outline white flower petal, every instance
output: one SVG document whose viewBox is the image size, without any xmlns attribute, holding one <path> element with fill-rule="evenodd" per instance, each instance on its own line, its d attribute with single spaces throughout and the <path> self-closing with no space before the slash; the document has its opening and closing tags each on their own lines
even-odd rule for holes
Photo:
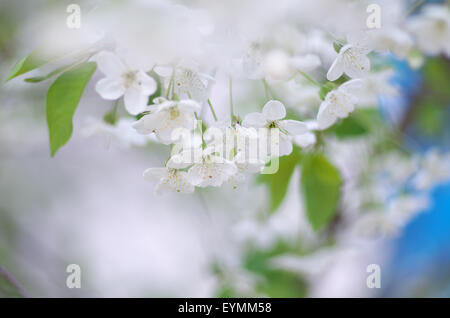
<svg viewBox="0 0 450 318">
<path fill-rule="evenodd" d="M 156 131 L 155 133 L 157 137 L 160 142 L 167 145 L 171 144 L 175 142 L 176 141 L 172 139 L 173 132 L 176 127 L 166 126 L 168 125 L 162 126 L 160 123 L 160 125 Z"/>
<path fill-rule="evenodd" d="M 321 61 L 319 57 L 317 55 L 311 54 L 307 54 L 309 55 L 301 56 L 296 56 L 291 59 L 291 65 L 295 68 L 303 72 L 309 72 L 315 69 L 321 65 Z"/>
<path fill-rule="evenodd" d="M 256 112 L 254 112 L 246 115 L 243 120 L 242 125 L 246 127 L 254 127 L 258 128 L 263 127 L 267 124 L 267 121 L 264 115 L 260 113 Z"/>
<path fill-rule="evenodd" d="M 362 88 L 363 88 L 364 82 L 362 79 L 354 79 L 346 82 L 339 87 L 339 90 L 347 94 L 357 95 Z"/>
<path fill-rule="evenodd" d="M 189 181 L 187 177 L 188 173 L 183 171 L 179 171 L 177 172 L 179 181 L 178 184 L 178 192 L 185 193 L 191 193 L 195 191 L 195 187 Z"/>
<path fill-rule="evenodd" d="M 156 131 L 158 128 L 161 122 L 161 114 L 159 113 L 152 114 L 154 113 L 146 115 L 145 115 L 132 125 L 136 130 L 139 133 L 145 135 L 150 134 Z"/>
<path fill-rule="evenodd" d="M 125 89 L 123 81 L 119 78 L 110 78 L 106 77 L 98 81 L 96 85 L 96 90 L 101 97 L 108 100 L 113 100 L 117 99 L 123 95 L 125 91 Z"/>
<path fill-rule="evenodd" d="M 125 107 L 128 112 L 133 115 L 136 115 L 146 110 L 147 105 L 149 96 L 148 94 L 144 94 L 141 89 L 139 89 L 134 87 L 130 87 L 125 91 L 124 96 L 124 101 Z"/>
<path fill-rule="evenodd" d="M 370 59 L 365 55 L 360 54 L 362 55 L 355 54 L 351 55 L 352 56 L 346 54 L 345 57 L 345 63 L 344 71 L 349 77 L 354 78 L 360 78 L 365 76 L 370 70 Z"/>
<path fill-rule="evenodd" d="M 193 164 L 192 152 L 190 151 L 184 151 L 180 153 L 175 155 L 174 155 L 168 160 L 167 165 L 168 168 L 179 169 L 183 169 L 188 167 Z"/>
<path fill-rule="evenodd" d="M 286 110 L 284 106 L 281 102 L 275 100 L 271 100 L 266 103 L 263 108 L 262 113 L 266 118 L 267 119 L 272 121 L 279 120 L 285 117 L 286 115 Z"/>
<path fill-rule="evenodd" d="M 201 108 L 200 104 L 197 102 L 193 100 L 189 100 L 185 99 L 187 100 L 180 100 L 178 103 L 178 108 L 179 106 L 180 110 L 185 111 L 200 112 Z"/>
<path fill-rule="evenodd" d="M 99 70 L 107 76 L 110 77 L 119 77 L 123 75 L 127 70 L 124 64 L 117 55 L 107 51 L 102 51 L 95 56 L 94 59 L 96 62 Z"/>
<path fill-rule="evenodd" d="M 152 95 L 157 89 L 157 84 L 155 80 L 150 76 L 144 72 L 139 70 L 136 76 L 136 83 L 138 88 L 140 89 L 143 94 Z"/>
<path fill-rule="evenodd" d="M 283 156 L 288 155 L 292 152 L 293 148 L 292 143 L 288 136 L 285 135 L 281 133 L 279 136 L 280 136 L 279 143 L 279 156 Z"/>
<path fill-rule="evenodd" d="M 171 66 L 155 66 L 153 69 L 159 76 L 164 77 L 169 77 L 172 75 L 173 69 Z"/>
<path fill-rule="evenodd" d="M 148 181 L 158 181 L 160 180 L 167 175 L 167 169 L 165 168 L 149 168 L 145 170 L 143 174 L 144 179 Z"/>
<path fill-rule="evenodd" d="M 203 166 L 201 165 L 194 165 L 188 170 L 187 177 L 188 182 L 195 186 L 199 186 L 203 181 Z"/>
<path fill-rule="evenodd" d="M 330 81 L 334 81 L 338 79 L 342 75 L 344 71 L 344 67 L 343 58 L 342 54 L 339 54 L 336 58 L 333 63 L 329 69 L 327 73 L 327 79 Z"/>
<path fill-rule="evenodd" d="M 316 135 L 313 133 L 310 132 L 300 135 L 294 137 L 294 143 L 299 146 L 305 148 L 314 145 L 316 142 Z"/>
<path fill-rule="evenodd" d="M 308 131 L 307 126 L 305 123 L 299 121 L 293 120 L 284 120 L 279 123 L 279 127 L 285 130 L 290 135 L 294 136 L 298 135 L 303 134 Z"/>
<path fill-rule="evenodd" d="M 332 105 L 327 101 L 323 101 L 320 106 L 319 111 L 317 117 L 318 129 L 323 130 L 329 127 L 335 122 L 337 118 L 333 111 L 332 110 Z"/>
</svg>

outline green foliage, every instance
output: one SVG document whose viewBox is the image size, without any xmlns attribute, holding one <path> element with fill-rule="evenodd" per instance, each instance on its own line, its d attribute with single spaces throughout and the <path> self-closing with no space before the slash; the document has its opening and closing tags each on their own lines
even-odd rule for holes
<svg viewBox="0 0 450 318">
<path fill-rule="evenodd" d="M 422 133 L 428 136 L 435 136 L 443 132 L 444 127 L 446 120 L 446 114 L 447 116 L 447 120 L 450 119 L 446 113 L 445 108 L 437 102 L 432 99 L 427 99 L 420 103 L 416 114 L 418 126 Z"/>
<path fill-rule="evenodd" d="M 449 104 L 450 94 L 450 76 L 449 78 L 450 70 L 450 61 L 444 58 L 429 58 L 423 68 L 423 72 L 426 80 L 426 84 L 428 91 L 434 95 L 439 98 L 445 99 L 448 105 Z"/>
<path fill-rule="evenodd" d="M 284 156 L 279 158 L 279 167 L 278 171 L 274 174 L 262 174 L 258 176 L 258 182 L 266 184 L 268 186 L 270 194 L 270 211 L 273 213 L 278 209 L 287 193 L 289 182 L 297 164 L 299 163 L 301 157 L 298 150 L 294 147 L 293 153 L 288 156 Z"/>
<path fill-rule="evenodd" d="M 314 230 L 318 231 L 324 228 L 332 220 L 336 213 L 339 200 L 342 181 L 339 171 L 321 154 L 311 154 L 303 158 L 302 165 L 302 169 L 301 186 L 305 202 L 306 215 Z"/>
<path fill-rule="evenodd" d="M 355 117 L 351 116 L 346 118 L 337 124 L 333 127 L 333 130 L 337 138 L 343 139 L 351 137 L 357 137 L 363 135 L 364 135 L 368 132 L 368 128 L 357 120 Z"/>
<path fill-rule="evenodd" d="M 83 92 L 85 88 L 96 68 L 95 62 L 87 62 L 73 68 L 60 75 L 50 87 L 47 94 L 47 104 L 46 108 L 47 116 L 47 122 L 49 130 L 50 146 L 51 156 L 54 156 L 57 150 L 69 140 L 72 134 L 73 126 L 72 120 L 77 106 L 81 98 Z"/>
<path fill-rule="evenodd" d="M 298 274 L 288 271 L 274 268 L 270 265 L 270 261 L 276 256 L 280 256 L 287 253 L 292 254 L 300 254 L 299 247 L 282 241 L 281 241 L 272 248 L 266 251 L 255 249 L 250 250 L 246 257 L 244 264 L 245 268 L 251 272 L 259 276 L 263 279 L 257 283 L 256 290 L 258 292 L 272 298 L 291 298 L 306 297 L 306 283 Z"/>
<path fill-rule="evenodd" d="M 369 108 L 365 109 L 359 109 L 352 113 L 349 117 L 345 118 L 333 126 L 326 130 L 326 132 L 334 134 L 337 138 L 341 139 L 352 138 L 363 136 L 371 132 L 372 129 L 379 129 L 382 124 L 381 118 L 377 109 L 373 108 Z"/>
<path fill-rule="evenodd" d="M 8 81 L 20 75 L 21 75 L 38 68 L 50 62 L 50 59 L 44 57 L 36 51 L 34 51 L 19 61 L 14 67 L 9 76 L 7 80 Z"/>
</svg>

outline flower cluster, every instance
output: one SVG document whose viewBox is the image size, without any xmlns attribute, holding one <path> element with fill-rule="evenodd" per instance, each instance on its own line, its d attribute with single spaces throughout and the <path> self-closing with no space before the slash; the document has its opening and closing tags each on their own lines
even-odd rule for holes
<svg viewBox="0 0 450 318">
<path fill-rule="evenodd" d="M 208 134 L 205 130 L 219 127 L 211 99 L 211 87 L 217 82 L 215 77 L 199 71 L 211 65 L 200 65 L 200 60 L 193 62 L 180 61 L 169 63 L 156 61 L 151 69 L 132 68 L 117 54 L 107 51 L 100 52 L 94 58 L 105 77 L 97 83 L 96 90 L 104 99 L 117 100 L 123 96 L 124 106 L 128 113 L 139 118 L 132 126 L 141 135 L 154 135 L 157 141 L 174 149 L 163 168 L 151 168 L 144 173 L 146 179 L 158 181 L 157 190 L 168 189 L 178 192 L 193 192 L 195 187 L 218 186 L 230 180 L 242 180 L 244 172 L 260 173 L 271 159 L 291 154 L 294 144 L 307 148 L 316 143 L 316 135 L 332 126 L 337 121 L 350 115 L 357 107 L 376 103 L 377 94 L 394 95 L 396 91 L 389 82 L 392 72 L 388 69 L 371 73 L 371 59 L 369 53 L 376 52 L 380 55 L 390 51 L 402 58 L 408 57 L 415 46 L 427 54 L 449 53 L 449 10 L 442 6 L 429 6 L 418 16 L 412 18 L 402 25 L 390 20 L 382 29 L 359 29 L 348 32 L 344 37 L 329 36 L 323 33 L 288 29 L 299 38 L 304 37 L 317 44 L 309 50 L 295 48 L 293 54 L 289 54 L 284 42 L 277 46 L 268 46 L 264 40 L 249 41 L 245 52 L 240 56 L 231 57 L 228 62 L 232 67 L 226 72 L 230 78 L 230 93 L 232 76 L 263 82 L 268 100 L 260 112 L 250 112 L 242 118 L 233 113 L 232 100 L 230 95 L 231 114 L 225 125 L 221 125 L 221 142 L 204 138 Z M 312 92 L 320 102 L 315 119 L 298 120 L 286 119 L 286 108 L 280 100 L 271 100 L 272 93 L 280 87 L 301 90 L 317 87 Z M 266 153 L 249 156 L 248 146 L 239 148 L 235 138 L 229 146 L 230 139 L 223 140 L 223 136 L 231 133 L 237 139 L 249 137 L 248 128 L 267 130 L 265 138 L 253 131 L 253 139 Z M 202 116 L 209 107 L 216 121 L 208 127 L 203 127 Z M 326 78 L 316 79 L 325 66 Z M 183 135 L 183 147 L 174 147 Z M 219 63 L 212 73 L 222 70 Z M 186 150 L 186 138 L 191 139 Z M 336 54 L 329 50 L 334 46 Z M 159 88 L 159 94 L 151 98 Z M 219 143 L 224 149 L 217 150 Z M 268 41 L 273 36 L 268 32 Z M 208 31 L 204 37 L 211 37 Z"/>
</svg>

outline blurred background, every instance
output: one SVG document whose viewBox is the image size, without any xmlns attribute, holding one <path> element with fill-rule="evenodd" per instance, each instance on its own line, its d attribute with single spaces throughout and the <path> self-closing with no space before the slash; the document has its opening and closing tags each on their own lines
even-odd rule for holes
<svg viewBox="0 0 450 318">
<path fill-rule="evenodd" d="M 82 132 L 87 117 L 102 118 L 112 104 L 99 98 L 92 84 L 87 87 L 76 113 L 72 139 L 54 158 L 50 158 L 45 113 L 45 98 L 48 82 L 30 84 L 18 79 L 4 83 L 16 62 L 31 51 L 49 22 L 48 16 L 61 9 L 62 18 L 66 18 L 65 7 L 75 1 L 60 1 L 2 0 L 0 5 L 0 176 L 0 297 L 22 296 L 41 297 L 210 297 L 233 296 L 306 297 L 450 297 L 450 182 L 445 182 L 431 189 L 428 206 L 410 221 L 397 236 L 377 239 L 363 245 L 363 250 L 316 254 L 297 267 L 307 266 L 307 271 L 268 266 L 273 257 L 295 250 L 302 254 L 311 250 L 316 236 L 305 221 L 299 188 L 298 171 L 294 171 L 285 199 L 276 214 L 266 214 L 268 187 L 252 180 L 240 186 L 238 193 L 230 186 L 214 189 L 200 189 L 191 195 L 170 194 L 163 197 L 153 195 L 153 185 L 143 180 L 142 173 L 146 168 L 162 165 L 170 150 L 151 141 L 147 147 L 136 147 L 109 140 L 101 135 L 86 138 Z M 412 69 L 406 62 L 389 55 L 387 59 L 395 71 L 393 80 L 401 92 L 394 98 L 378 100 L 384 124 L 396 126 L 405 136 L 401 144 L 415 155 L 425 154 L 430 148 L 450 151 L 450 60 L 442 55 L 428 60 L 420 69 Z M 366 282 L 368 264 L 380 264 L 382 269 L 382 289 L 367 289 Z M 81 289 L 69 289 L 66 285 L 68 264 L 78 264 L 82 270 Z M 227 92 L 214 91 L 219 114 L 228 112 L 220 103 Z M 97 1 L 76 1 L 87 10 L 94 8 Z M 236 88 L 236 104 L 244 103 L 253 108 Z M 320 236 L 322 246 L 329 244 Z M 317 273 L 310 268 L 322 268 Z"/>
</svg>

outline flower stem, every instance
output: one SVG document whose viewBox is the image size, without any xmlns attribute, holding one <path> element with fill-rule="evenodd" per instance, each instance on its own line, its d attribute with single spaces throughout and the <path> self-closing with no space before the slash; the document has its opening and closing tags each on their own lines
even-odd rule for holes
<svg viewBox="0 0 450 318">
<path fill-rule="evenodd" d="M 233 100 L 232 83 L 232 79 L 230 75 L 229 80 L 229 93 L 230 111 L 230 116 L 232 123 L 233 123 L 235 119 L 234 117 L 233 104 Z"/>
<path fill-rule="evenodd" d="M 408 9 L 405 15 L 405 18 L 409 16 L 411 14 L 417 9 L 424 3 L 424 0 L 419 0 L 415 2 L 411 7 L 411 8 Z"/>
<path fill-rule="evenodd" d="M 15 288 L 17 292 L 21 297 L 25 298 L 29 297 L 28 293 L 25 290 L 21 284 L 20 284 L 7 270 L 0 266 L 0 277 L 5 280 Z"/>
<path fill-rule="evenodd" d="M 173 83 L 174 81 L 175 67 L 172 72 L 172 73 L 169 83 L 166 93 L 166 99 L 169 99 L 169 95 L 171 90 L 172 90 L 172 93 L 171 100 L 173 96 Z"/>
<path fill-rule="evenodd" d="M 210 99 L 208 99 L 208 104 L 213 116 L 215 121 L 217 121 L 218 120 L 214 109 Z"/>
<path fill-rule="evenodd" d="M 262 79 L 265 91 L 265 95 L 267 100 L 268 100 L 272 99 L 272 95 L 270 91 L 270 89 L 266 80 L 264 79 Z"/>
<path fill-rule="evenodd" d="M 315 85 L 319 87 L 320 89 L 322 86 L 322 85 L 316 81 L 311 77 L 307 74 L 299 70 L 298 72 L 305 78 L 310 82 Z"/>
</svg>

